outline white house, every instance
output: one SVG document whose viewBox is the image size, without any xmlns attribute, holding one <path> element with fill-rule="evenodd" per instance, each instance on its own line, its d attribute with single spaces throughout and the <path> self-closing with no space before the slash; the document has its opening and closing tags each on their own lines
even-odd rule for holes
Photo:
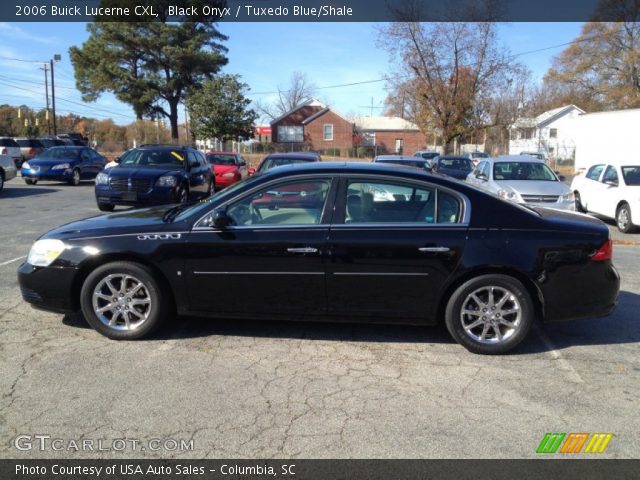
<svg viewBox="0 0 640 480">
<path fill-rule="evenodd" d="M 523 152 L 542 152 L 546 157 L 555 161 L 570 160 L 574 159 L 576 148 L 576 119 L 586 112 L 574 105 L 568 105 L 547 111 L 534 118 L 519 118 L 510 129 L 509 154 L 517 155 Z"/>
<path fill-rule="evenodd" d="M 585 169 L 596 163 L 609 163 L 618 164 L 622 162 L 627 162 L 633 164 L 640 164 L 640 109 L 629 109 L 612 111 L 592 113 L 581 115 L 575 120 L 576 144 L 575 171 Z"/>
</svg>

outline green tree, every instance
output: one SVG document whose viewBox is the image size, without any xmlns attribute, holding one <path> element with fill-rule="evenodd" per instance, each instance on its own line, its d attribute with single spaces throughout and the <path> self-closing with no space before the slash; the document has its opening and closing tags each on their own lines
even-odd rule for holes
<svg viewBox="0 0 640 480">
<path fill-rule="evenodd" d="M 254 110 L 249 108 L 250 100 L 245 97 L 245 93 L 248 89 L 247 85 L 239 81 L 239 75 L 222 75 L 204 83 L 202 88 L 192 93 L 188 98 L 187 103 L 191 117 L 191 127 L 193 134 L 201 138 L 217 138 L 224 141 L 242 138 L 249 138 L 253 135 L 254 123 L 258 116 Z"/>
<path fill-rule="evenodd" d="M 174 140 L 178 140 L 178 109 L 186 91 L 198 88 L 207 79 L 213 78 L 227 62 L 225 54 L 227 50 L 220 42 L 228 39 L 216 29 L 214 18 L 200 15 L 182 19 L 178 22 L 167 17 L 168 2 L 161 0 L 148 1 L 160 15 L 145 22 L 112 22 L 99 17 L 96 22 L 86 25 L 91 37 L 80 47 L 74 46 L 70 48 L 71 61 L 74 66 L 77 87 L 83 95 L 84 101 L 94 101 L 105 92 L 111 92 L 120 100 L 132 106 L 138 119 L 159 114 L 168 118 L 171 128 L 171 135 Z M 101 6 L 119 6 L 123 0 L 103 0 Z M 170 4 L 185 7 L 195 2 L 188 0 L 176 0 Z M 207 2 L 210 6 L 223 6 L 226 2 L 219 0 Z"/>
</svg>

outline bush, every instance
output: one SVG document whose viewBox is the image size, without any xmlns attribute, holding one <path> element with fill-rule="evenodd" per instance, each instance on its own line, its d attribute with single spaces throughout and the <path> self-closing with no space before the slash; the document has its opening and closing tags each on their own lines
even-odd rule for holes
<svg viewBox="0 0 640 480">
<path fill-rule="evenodd" d="M 326 149 L 325 150 L 325 155 L 329 156 L 340 157 L 340 149 L 336 147 L 330 147 Z"/>
<path fill-rule="evenodd" d="M 373 158 L 375 155 L 375 147 L 359 146 L 357 149 L 356 153 L 358 158 Z"/>
</svg>

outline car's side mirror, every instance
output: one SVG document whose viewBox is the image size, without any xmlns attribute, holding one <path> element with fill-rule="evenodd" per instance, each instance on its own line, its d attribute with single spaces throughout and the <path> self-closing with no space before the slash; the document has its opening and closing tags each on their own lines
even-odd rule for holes
<svg viewBox="0 0 640 480">
<path fill-rule="evenodd" d="M 214 227 L 219 228 L 225 228 L 232 223 L 231 219 L 228 215 L 226 209 L 215 209 L 212 213 L 212 223 Z"/>
<path fill-rule="evenodd" d="M 618 187 L 618 183 L 614 181 L 608 180 L 608 181 L 603 182 L 609 186 L 614 187 Z"/>
<path fill-rule="evenodd" d="M 477 175 L 476 173 L 476 178 L 483 181 L 488 181 L 488 180 L 487 176 L 483 173 L 478 173 Z"/>
<path fill-rule="evenodd" d="M 563 175 L 559 175 L 558 177 L 561 182 L 564 182 L 566 179 L 567 178 Z"/>
<path fill-rule="evenodd" d="M 252 167 L 251 166 L 248 170 L 248 175 L 251 176 L 255 174 L 256 172 L 256 168 Z"/>
<path fill-rule="evenodd" d="M 243 167 L 247 165 L 245 161 L 240 161 L 238 164 L 238 166 Z"/>
</svg>

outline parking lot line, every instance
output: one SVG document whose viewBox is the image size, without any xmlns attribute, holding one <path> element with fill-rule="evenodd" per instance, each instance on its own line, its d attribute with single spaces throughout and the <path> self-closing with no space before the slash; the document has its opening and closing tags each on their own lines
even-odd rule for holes
<svg viewBox="0 0 640 480">
<path fill-rule="evenodd" d="M 23 256 L 16 257 L 16 258 L 5 261 L 0 263 L 0 266 L 4 266 L 12 263 L 25 258 L 24 254 Z"/>
<path fill-rule="evenodd" d="M 575 383 L 584 383 L 584 381 L 578 372 L 574 368 L 561 354 L 556 348 L 552 341 L 538 325 L 534 325 L 533 329 L 547 348 L 548 352 L 556 361 L 560 369 L 564 371 L 571 380 Z"/>
</svg>

